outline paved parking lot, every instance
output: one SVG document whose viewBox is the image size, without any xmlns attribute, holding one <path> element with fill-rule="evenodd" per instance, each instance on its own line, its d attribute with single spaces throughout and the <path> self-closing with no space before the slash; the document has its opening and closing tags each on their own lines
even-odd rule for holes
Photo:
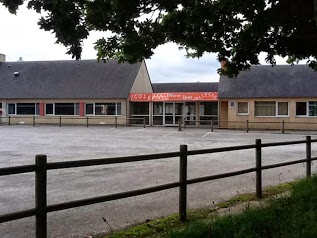
<svg viewBox="0 0 317 238">
<path fill-rule="evenodd" d="M 312 138 L 317 138 L 315 133 L 300 132 L 289 134 L 282 134 L 278 132 L 265 132 L 217 131 L 211 132 L 206 129 L 186 129 L 180 132 L 175 128 L 163 128 L 153 127 L 149 128 L 129 127 L 114 128 L 110 127 L 58 127 L 0 126 L 0 167 L 7 167 L 34 163 L 35 154 L 46 154 L 49 162 L 122 156 L 178 151 L 180 144 L 187 144 L 189 150 L 202 149 L 249 144 L 254 143 L 255 139 L 262 139 L 263 143 L 270 142 L 288 141 L 305 139 L 305 135 L 312 134 Z M 52 204 L 141 188 L 177 181 L 178 177 L 178 158 L 160 160 L 83 168 L 68 169 L 49 171 L 48 176 L 48 203 Z M 95 234 L 109 231 L 109 227 L 102 218 L 106 219 L 113 229 L 121 228 L 136 223 L 177 212 L 178 208 L 178 189 L 172 189 L 166 191 L 78 208 L 52 213 L 48 217 L 48 231 L 49 237 L 82 237 L 87 234 Z M 235 194 L 255 190 L 254 173 L 235 177 L 192 185 L 188 189 L 188 208 L 196 208 L 204 206 L 209 206 Z M 190 157 L 188 163 L 188 177 L 192 178 L 254 167 L 254 150 L 242 151 L 194 156 Z M 31 208 L 34 206 L 34 174 L 28 174 L 0 177 L 0 214 Z M 263 164 L 270 164 L 285 161 L 305 158 L 305 145 L 294 145 L 290 146 L 267 148 L 263 149 Z M 300 164 L 263 172 L 264 185 L 272 185 L 291 180 L 303 176 L 305 172 L 304 165 Z M 34 237 L 34 218 L 27 218 L 6 223 L 0 225 L 1 237 L 9 238 L 28 237 Z M 316 156 L 317 145 L 313 145 L 313 156 Z M 315 163 L 312 170 L 316 171 Z"/>
</svg>

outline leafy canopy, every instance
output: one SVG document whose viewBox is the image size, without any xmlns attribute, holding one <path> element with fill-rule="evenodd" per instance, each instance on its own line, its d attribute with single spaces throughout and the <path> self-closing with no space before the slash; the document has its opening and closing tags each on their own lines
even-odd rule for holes
<svg viewBox="0 0 317 238">
<path fill-rule="evenodd" d="M 83 40 L 88 37 L 89 31 L 95 30 L 108 32 L 107 37 L 99 39 L 96 43 L 97 55 L 99 60 L 117 59 L 121 62 L 128 62 L 133 63 L 152 56 L 156 47 L 167 42 L 174 42 L 186 50 L 189 57 L 200 57 L 207 52 L 218 53 L 218 60 L 227 59 L 227 70 L 218 72 L 231 76 L 236 75 L 239 71 L 249 68 L 251 64 L 259 64 L 258 56 L 260 52 L 267 52 L 266 61 L 272 65 L 276 64 L 274 56 L 289 57 L 288 63 L 293 63 L 299 60 L 307 59 L 310 66 L 317 70 L 317 0 L 73 0 L 0 0 L 3 5 L 14 15 L 17 11 L 19 6 L 26 2 L 29 8 L 43 14 L 38 23 L 40 28 L 54 33 L 58 42 L 69 48 L 67 52 L 77 59 L 81 58 Z"/>
</svg>

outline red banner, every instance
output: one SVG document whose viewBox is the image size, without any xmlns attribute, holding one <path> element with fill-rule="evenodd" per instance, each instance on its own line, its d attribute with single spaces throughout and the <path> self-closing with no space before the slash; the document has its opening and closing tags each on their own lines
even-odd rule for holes
<svg viewBox="0 0 317 238">
<path fill-rule="evenodd" d="M 180 93 L 176 92 L 178 93 L 133 93 L 129 95 L 129 99 L 130 101 L 141 102 L 147 102 L 154 101 L 152 102 L 165 101 L 218 101 L 218 93 L 216 92 L 188 92 Z"/>
</svg>

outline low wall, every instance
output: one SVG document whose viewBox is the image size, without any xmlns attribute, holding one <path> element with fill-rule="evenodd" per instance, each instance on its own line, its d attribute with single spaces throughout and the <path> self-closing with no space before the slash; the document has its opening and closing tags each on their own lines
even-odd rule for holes
<svg viewBox="0 0 317 238">
<path fill-rule="evenodd" d="M 11 125 L 66 125 L 84 125 L 88 126 L 99 125 L 125 125 L 129 123 L 129 119 L 120 117 L 98 117 L 100 116 L 92 117 L 76 117 L 62 116 L 58 117 L 54 116 L 48 116 L 44 117 L 36 116 L 11 116 L 9 117 L 2 117 L 0 120 L 0 124 Z"/>
</svg>

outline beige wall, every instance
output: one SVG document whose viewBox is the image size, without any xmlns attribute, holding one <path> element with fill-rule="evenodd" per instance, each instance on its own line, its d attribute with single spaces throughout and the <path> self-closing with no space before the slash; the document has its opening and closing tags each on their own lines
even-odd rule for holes
<svg viewBox="0 0 317 238">
<path fill-rule="evenodd" d="M 43 117 L 39 116 L 35 116 L 33 119 L 33 116 L 10 116 L 10 124 L 13 125 L 33 125 L 33 120 L 35 120 L 35 125 L 45 124 L 46 125 L 59 125 L 61 119 L 61 124 L 62 126 L 71 125 L 87 125 L 87 117 L 71 116 L 45 116 Z M 117 125 L 125 125 L 126 123 L 126 119 L 122 117 L 118 117 L 112 116 L 88 116 L 88 122 L 89 126 L 98 125 L 115 125 L 117 122 Z M 8 123 L 9 119 L 7 118 L 3 118 L 1 122 Z"/>
<path fill-rule="evenodd" d="M 296 116 L 296 102 L 317 101 L 317 98 L 311 98 L 307 99 L 299 98 L 271 98 L 269 99 L 262 98 L 258 99 L 220 99 L 220 121 L 222 116 L 228 113 L 228 128 L 236 128 L 245 129 L 247 124 L 246 121 L 249 120 L 249 129 L 282 129 L 282 122 L 285 121 L 284 128 L 286 129 L 309 130 L 317 130 L 317 117 L 300 116 Z M 254 107 L 255 101 L 269 101 L 288 102 L 289 110 L 289 116 L 262 117 L 254 116 Z M 237 115 L 237 102 L 248 102 L 249 110 L 248 115 Z M 228 106 L 227 108 L 223 105 L 228 100 Z"/>
<path fill-rule="evenodd" d="M 144 61 L 143 61 L 140 68 L 130 92 L 131 93 L 153 93 L 153 91 L 150 79 L 146 65 Z"/>
</svg>

